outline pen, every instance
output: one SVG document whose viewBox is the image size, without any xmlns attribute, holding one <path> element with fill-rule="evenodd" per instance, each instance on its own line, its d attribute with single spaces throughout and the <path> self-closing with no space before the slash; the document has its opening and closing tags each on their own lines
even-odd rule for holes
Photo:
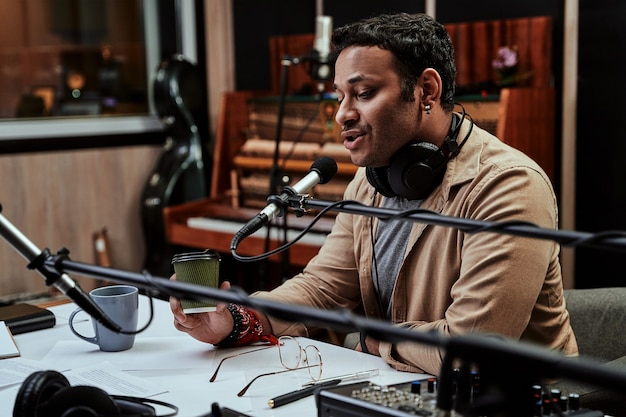
<svg viewBox="0 0 626 417">
<path fill-rule="evenodd" d="M 339 379 L 341 382 L 357 380 L 371 377 L 379 375 L 379 369 L 372 369 L 370 370 L 362 371 L 354 373 L 322 379 L 317 381 L 313 381 L 306 383 L 301 386 L 308 387 L 313 385 L 325 383 L 325 382 Z"/>
<path fill-rule="evenodd" d="M 334 379 L 321 383 L 317 383 L 313 385 L 291 392 L 278 396 L 273 398 L 268 401 L 268 406 L 271 408 L 275 408 L 293 402 L 311 395 L 319 388 L 328 387 L 337 385 L 343 381 L 339 379 Z"/>
</svg>

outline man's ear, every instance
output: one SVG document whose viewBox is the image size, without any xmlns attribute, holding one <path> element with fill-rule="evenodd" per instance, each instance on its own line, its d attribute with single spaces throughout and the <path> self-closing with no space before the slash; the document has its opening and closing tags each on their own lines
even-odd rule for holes
<svg viewBox="0 0 626 417">
<path fill-rule="evenodd" d="M 435 69 L 431 68 L 426 68 L 420 76 L 420 83 L 422 87 L 423 92 L 422 102 L 439 102 L 442 91 L 442 82 L 441 78 L 439 74 Z"/>
</svg>

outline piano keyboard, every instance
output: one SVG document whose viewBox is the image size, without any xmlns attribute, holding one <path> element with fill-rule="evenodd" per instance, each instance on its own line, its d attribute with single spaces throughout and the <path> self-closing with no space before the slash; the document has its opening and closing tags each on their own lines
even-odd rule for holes
<svg viewBox="0 0 626 417">
<path fill-rule="evenodd" d="M 218 232 L 235 234 L 243 227 L 245 223 L 204 217 L 191 217 L 187 219 L 187 227 L 208 230 Z M 300 239 L 297 243 L 301 243 L 319 247 L 324 243 L 327 234 L 318 232 L 309 232 Z M 282 228 L 275 224 L 270 230 L 270 239 L 282 242 L 284 234 Z M 287 240 L 291 241 L 296 238 L 300 231 L 298 230 L 288 229 L 287 234 Z M 267 232 L 267 228 L 263 228 L 251 235 L 257 238 L 265 239 Z"/>
</svg>

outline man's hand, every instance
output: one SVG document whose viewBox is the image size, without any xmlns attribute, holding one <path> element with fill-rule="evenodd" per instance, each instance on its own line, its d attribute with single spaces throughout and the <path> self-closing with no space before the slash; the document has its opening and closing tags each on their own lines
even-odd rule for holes
<svg viewBox="0 0 626 417">
<path fill-rule="evenodd" d="M 187 333 L 194 338 L 200 341 L 213 344 L 220 342 L 230 334 L 234 326 L 234 322 L 231 314 L 226 307 L 227 305 L 223 303 L 217 305 L 216 311 L 212 312 L 185 314 L 182 309 L 179 299 L 174 297 L 170 297 L 169 301 L 172 312 L 174 316 L 174 325 L 177 330 Z M 230 289 L 230 283 L 226 281 L 220 285 L 220 289 L 225 290 Z M 170 279 L 175 281 L 175 274 Z"/>
</svg>

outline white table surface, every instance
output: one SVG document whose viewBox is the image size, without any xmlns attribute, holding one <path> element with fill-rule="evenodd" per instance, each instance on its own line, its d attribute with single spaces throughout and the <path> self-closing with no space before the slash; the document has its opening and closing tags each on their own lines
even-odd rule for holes
<svg viewBox="0 0 626 417">
<path fill-rule="evenodd" d="M 148 329 L 137 336 L 133 348 L 122 352 L 101 352 L 96 345 L 80 340 L 70 332 L 67 319 L 76 306 L 70 303 L 50 308 L 58 319 L 55 327 L 14 336 L 23 358 L 37 361 L 41 369 L 70 370 L 105 362 L 112 364 L 115 368 L 159 385 L 164 392 L 151 398 L 176 405 L 179 409 L 178 417 L 195 417 L 209 414 L 212 402 L 252 416 L 317 416 L 314 397 L 310 397 L 273 409 L 268 407 L 267 402 L 270 398 L 299 388 L 310 379 L 306 370 L 289 372 L 261 378 L 255 382 L 244 396 L 238 398 L 236 393 L 258 374 L 282 369 L 276 349 L 271 348 L 225 361 L 215 382 L 210 383 L 209 379 L 221 357 L 234 353 L 234 349 L 217 349 L 209 344 L 202 343 L 174 329 L 172 316 L 168 303 L 155 299 L 155 317 Z M 300 338 L 301 345 L 315 344 L 321 352 L 323 359 L 323 378 L 337 376 L 370 369 L 379 369 L 379 375 L 368 379 L 376 384 L 385 385 L 427 378 L 427 375 L 398 372 L 387 365 L 381 358 L 326 343 Z M 14 402 L 21 384 L 0 389 L 0 416 L 12 416 Z M 149 313 L 149 303 L 146 297 L 140 295 L 140 326 L 147 321 Z M 87 319 L 77 326 L 83 326 L 85 334 L 90 335 L 91 322 Z M 167 413 L 168 409 L 158 409 L 159 414 Z M 236 350 L 249 350 L 249 347 Z"/>
</svg>

